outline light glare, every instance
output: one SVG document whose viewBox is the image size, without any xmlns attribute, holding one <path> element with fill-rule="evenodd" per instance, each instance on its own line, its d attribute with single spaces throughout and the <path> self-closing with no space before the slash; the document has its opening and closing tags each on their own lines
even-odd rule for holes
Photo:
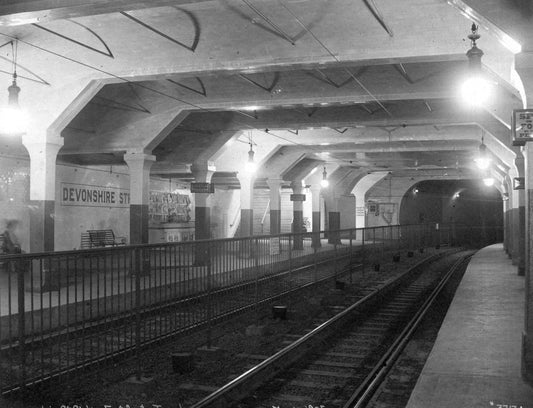
<svg viewBox="0 0 533 408">
<path fill-rule="evenodd" d="M 493 186 L 495 181 L 494 178 L 490 177 L 482 179 L 485 186 L 489 187 Z"/>
<path fill-rule="evenodd" d="M 249 173 L 255 173 L 256 169 L 257 171 L 257 166 L 255 162 L 251 161 L 247 161 L 245 164 L 245 170 Z"/>
<path fill-rule="evenodd" d="M 485 79 L 479 76 L 475 76 L 467 79 L 461 86 L 461 95 L 464 102 L 466 105 L 474 107 L 479 107 L 485 105 L 489 98 L 491 93 L 491 83 Z"/>
<path fill-rule="evenodd" d="M 322 179 L 320 183 L 321 185 L 321 187 L 326 188 L 329 186 L 329 181 L 326 179 Z"/>
<path fill-rule="evenodd" d="M 487 170 L 490 165 L 491 160 L 487 157 L 480 157 L 474 160 L 478 168 L 482 170 Z"/>
<path fill-rule="evenodd" d="M 28 120 L 28 116 L 26 112 L 21 109 L 17 106 L 8 105 L 0 109 L 0 134 L 15 135 L 21 134 L 25 132 Z"/>
</svg>

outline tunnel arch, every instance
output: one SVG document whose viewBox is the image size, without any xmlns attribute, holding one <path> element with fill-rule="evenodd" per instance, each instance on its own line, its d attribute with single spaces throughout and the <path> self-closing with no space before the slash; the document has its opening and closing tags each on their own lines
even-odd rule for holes
<svg viewBox="0 0 533 408">
<path fill-rule="evenodd" d="M 447 224 L 464 227 L 468 231 L 476 230 L 484 235 L 488 241 L 503 227 L 503 204 L 501 192 L 495 187 L 485 187 L 481 180 L 428 180 L 415 183 L 404 195 L 401 201 L 399 217 L 400 224 L 432 223 Z"/>
</svg>

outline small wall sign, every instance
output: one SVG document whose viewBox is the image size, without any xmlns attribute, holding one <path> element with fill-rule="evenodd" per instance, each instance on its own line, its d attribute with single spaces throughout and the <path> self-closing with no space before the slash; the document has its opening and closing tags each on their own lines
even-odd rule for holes
<svg viewBox="0 0 533 408">
<path fill-rule="evenodd" d="M 533 140 L 533 109 L 515 109 L 513 111 L 511 128 L 513 137 L 512 144 L 516 146 L 519 145 L 523 145 L 527 142 Z"/>
<path fill-rule="evenodd" d="M 215 192 L 215 185 L 212 183 L 205 183 L 201 182 L 203 183 L 191 183 L 191 193 L 204 193 L 211 194 Z"/>
<path fill-rule="evenodd" d="M 305 194 L 291 194 L 290 197 L 290 201 L 302 201 L 302 202 L 306 200 L 306 198 Z"/>
<path fill-rule="evenodd" d="M 516 190 L 521 190 L 525 189 L 525 178 L 523 177 L 516 177 L 518 178 L 513 178 L 513 189 Z"/>
</svg>

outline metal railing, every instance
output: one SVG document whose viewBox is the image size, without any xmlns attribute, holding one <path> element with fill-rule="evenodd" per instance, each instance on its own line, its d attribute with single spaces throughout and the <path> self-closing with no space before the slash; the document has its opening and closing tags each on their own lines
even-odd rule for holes
<svg viewBox="0 0 533 408">
<path fill-rule="evenodd" d="M 5 394 L 56 378 L 63 380 L 73 371 L 104 366 L 111 359 L 138 355 L 143 348 L 166 338 L 201 328 L 207 328 L 207 341 L 210 341 L 210 329 L 216 322 L 239 313 L 250 311 L 314 284 L 338 278 L 355 264 L 369 265 L 380 261 L 385 253 L 431 246 L 480 242 L 481 231 L 455 226 L 438 226 L 432 224 L 382 227 L 296 234 L 265 235 L 239 238 L 142 245 L 60 252 L 1 256 L 0 292 L 0 387 Z M 485 235 L 498 239 L 502 233 L 498 228 L 484 228 Z"/>
</svg>

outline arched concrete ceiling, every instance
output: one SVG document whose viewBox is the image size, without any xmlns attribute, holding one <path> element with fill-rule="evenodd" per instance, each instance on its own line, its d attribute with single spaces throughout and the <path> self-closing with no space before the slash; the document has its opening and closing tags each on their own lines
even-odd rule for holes
<svg viewBox="0 0 533 408">
<path fill-rule="evenodd" d="M 97 0 L 21 0 L 0 6 L 0 34 L 7 42 L 18 37 L 19 84 L 21 88 L 21 104 L 32 113 L 31 136 L 40 137 L 52 131 L 60 132 L 65 141 L 58 160 L 86 164 L 123 164 L 123 152 L 141 150 L 155 154 L 158 161 L 153 168 L 162 175 L 190 177 L 191 164 L 211 157 L 232 158 L 220 168 L 227 175 L 239 170 L 234 155 L 248 148 L 217 154 L 235 134 L 247 132 L 265 145 L 256 148 L 264 177 L 280 175 L 299 177 L 319 161 L 346 168 L 340 173 L 359 178 L 361 174 L 385 170 L 403 174 L 425 170 L 428 178 L 453 172 L 475 176 L 471 158 L 476 153 L 483 128 L 493 140 L 486 143 L 494 156 L 508 165 L 515 153 L 509 142 L 509 119 L 511 110 L 522 106 L 520 90 L 513 79 L 515 52 L 506 41 L 507 36 L 531 47 L 533 14 L 526 2 L 510 0 L 417 0 L 364 2 L 359 0 L 247 1 L 156 0 L 150 2 L 119 0 L 112 2 Z M 479 23 L 485 73 L 494 81 L 493 100 L 484 109 L 474 112 L 461 105 L 457 88 L 467 73 L 466 51 L 471 47 L 467 38 L 472 19 Z M 11 46 L 0 47 L 0 71 L 5 71 L 7 89 L 11 67 Z M 280 159 L 281 146 L 297 151 Z"/>
</svg>

